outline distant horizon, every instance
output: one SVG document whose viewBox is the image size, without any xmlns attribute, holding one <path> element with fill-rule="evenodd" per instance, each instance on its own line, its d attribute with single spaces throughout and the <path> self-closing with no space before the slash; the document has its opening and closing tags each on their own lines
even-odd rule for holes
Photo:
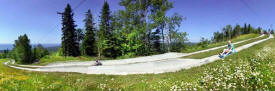
<svg viewBox="0 0 275 91">
<path fill-rule="evenodd" d="M 9 50 L 13 49 L 13 45 L 15 44 L 4 44 L 0 43 L 0 50 L 4 50 L 9 49 Z M 61 44 L 40 44 L 44 47 L 47 48 L 48 47 L 52 47 L 61 46 Z M 39 44 L 32 44 L 31 43 L 32 47 L 37 45 Z"/>
</svg>

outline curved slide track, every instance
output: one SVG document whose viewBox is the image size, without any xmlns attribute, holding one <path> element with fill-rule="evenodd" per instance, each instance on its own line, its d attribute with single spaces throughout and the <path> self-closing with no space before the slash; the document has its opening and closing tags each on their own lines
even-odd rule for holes
<svg viewBox="0 0 275 91">
<path fill-rule="evenodd" d="M 164 60 L 169 59 L 178 58 L 191 55 L 200 53 L 214 50 L 222 48 L 228 46 L 226 45 L 222 45 L 224 46 L 220 46 L 203 50 L 198 51 L 189 53 L 178 53 L 172 52 L 163 54 L 148 56 L 139 57 L 126 59 L 112 60 L 104 60 L 100 62 L 102 62 L 104 66 L 113 65 L 131 64 L 137 63 L 150 62 Z M 56 67 L 73 66 L 91 66 L 96 62 L 92 61 L 86 61 L 84 62 L 69 62 L 53 63 L 46 66 L 36 66 L 24 65 L 20 65 L 18 66 L 25 67 L 48 67 Z M 257 37 L 245 40 L 239 41 L 232 44 L 237 44 L 241 43 L 254 39 L 259 38 L 265 36 L 263 35 Z"/>
<path fill-rule="evenodd" d="M 180 70 L 198 66 L 215 61 L 221 59 L 216 55 L 215 55 L 201 59 L 185 59 L 179 58 L 179 57 L 191 55 L 199 53 L 217 49 L 221 48 L 226 46 L 221 46 L 219 47 L 212 48 L 205 50 L 199 51 L 191 53 L 169 53 L 158 55 L 142 57 L 127 59 L 118 60 L 112 61 L 105 61 L 103 62 L 104 66 L 92 66 L 90 65 L 94 63 L 92 62 L 74 62 L 62 63 L 52 64 L 45 66 L 33 66 L 21 65 L 17 66 L 11 65 L 9 65 L 15 63 L 11 61 L 10 61 L 3 63 L 6 65 L 13 68 L 32 71 L 49 72 L 74 72 L 88 74 L 99 74 L 114 75 L 118 75 L 139 74 L 156 74 L 168 72 L 175 72 Z M 263 42 L 272 38 L 273 38 L 273 35 L 270 35 L 269 38 L 264 39 L 257 41 L 241 46 L 237 48 L 236 49 L 237 52 L 250 47 L 256 44 Z M 250 39 L 238 42 L 235 43 L 235 44 L 244 42 L 250 40 Z M 36 67 L 34 68 L 27 68 L 29 67 Z M 262 37 L 264 35 L 262 35 L 258 37 Z M 130 62 L 131 60 L 135 62 Z"/>
</svg>

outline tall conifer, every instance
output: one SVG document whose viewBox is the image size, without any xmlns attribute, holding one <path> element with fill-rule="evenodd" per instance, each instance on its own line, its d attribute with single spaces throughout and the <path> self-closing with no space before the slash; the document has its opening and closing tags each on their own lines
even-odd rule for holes
<svg viewBox="0 0 275 91">
<path fill-rule="evenodd" d="M 67 4 L 67 5 L 64 12 L 62 14 L 62 51 L 64 56 L 78 56 L 80 55 L 79 44 L 77 36 L 76 29 L 75 30 L 76 25 L 74 23 L 75 21 L 73 19 L 73 15 L 72 10 L 69 4 Z"/>
</svg>

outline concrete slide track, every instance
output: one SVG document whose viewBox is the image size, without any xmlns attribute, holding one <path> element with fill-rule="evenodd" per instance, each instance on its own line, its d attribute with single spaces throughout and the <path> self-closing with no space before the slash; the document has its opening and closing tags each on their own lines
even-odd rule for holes
<svg viewBox="0 0 275 91">
<path fill-rule="evenodd" d="M 117 60 L 107 61 L 103 61 L 103 66 L 90 66 L 95 62 L 78 62 L 58 63 L 52 64 L 45 66 L 32 66 L 24 65 L 16 66 L 10 65 L 8 64 L 12 64 L 15 62 L 10 61 L 3 63 L 6 65 L 13 68 L 32 71 L 49 72 L 74 72 L 88 74 L 99 74 L 114 75 L 118 75 L 139 74 L 156 74 L 168 72 L 175 72 L 180 70 L 198 66 L 212 62 L 221 59 L 216 55 L 215 55 L 201 59 L 186 59 L 180 58 L 178 57 L 186 56 L 199 53 L 217 49 L 221 48 L 226 46 L 219 46 L 221 47 L 217 47 L 204 50 L 191 53 L 169 53 L 157 55 L 142 57 L 127 59 Z M 256 44 L 263 42 L 272 38 L 273 38 L 273 35 L 270 35 L 269 38 L 264 39 L 257 41 L 241 46 L 237 48 L 236 49 L 237 52 L 250 47 Z M 234 43 L 236 44 L 241 43 L 247 41 L 252 39 L 250 39 Z M 36 68 L 26 68 L 28 67 L 38 67 Z M 262 37 L 264 35 L 262 35 L 258 37 Z"/>
</svg>

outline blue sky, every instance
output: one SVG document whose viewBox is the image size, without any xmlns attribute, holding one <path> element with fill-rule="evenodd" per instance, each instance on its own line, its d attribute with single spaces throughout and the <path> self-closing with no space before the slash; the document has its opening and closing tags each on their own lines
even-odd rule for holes
<svg viewBox="0 0 275 91">
<path fill-rule="evenodd" d="M 201 37 L 211 38 L 213 32 L 217 31 L 222 29 L 225 25 L 230 24 L 234 25 L 238 23 L 239 24 L 249 23 L 257 27 L 262 27 L 266 29 L 270 28 L 273 23 L 274 26 L 275 20 L 275 11 L 274 6 L 275 0 L 168 0 L 174 3 L 174 7 L 168 13 L 168 15 L 172 15 L 174 13 L 178 13 L 183 16 L 188 18 L 181 23 L 180 31 L 188 32 L 188 37 L 190 41 L 194 42 L 198 42 Z M 57 14 L 58 10 L 60 12 L 64 11 L 64 9 L 67 3 L 71 4 L 72 8 L 74 8 L 83 0 L 0 0 L 0 44 L 14 43 L 14 42 L 18 37 L 20 35 L 27 34 L 31 40 L 32 43 L 61 43 L 61 16 Z M 74 19 L 78 28 L 83 28 L 83 21 L 85 12 L 90 8 L 95 18 L 98 21 L 101 8 L 104 0 L 86 0 L 83 4 L 74 11 Z M 119 0 L 108 0 L 112 13 L 123 8 L 118 5 Z"/>
</svg>

